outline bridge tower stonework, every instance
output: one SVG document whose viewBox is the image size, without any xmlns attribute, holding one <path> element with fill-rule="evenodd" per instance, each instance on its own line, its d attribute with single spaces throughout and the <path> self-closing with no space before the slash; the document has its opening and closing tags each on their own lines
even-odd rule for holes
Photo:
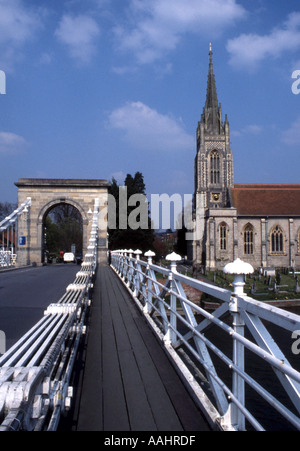
<svg viewBox="0 0 300 451">
<path fill-rule="evenodd" d="M 31 206 L 28 216 L 25 233 L 26 237 L 26 249 L 18 249 L 26 253 L 26 264 L 30 265 L 35 264 L 39 265 L 44 261 L 43 250 L 43 244 L 44 222 L 47 215 L 53 207 L 63 204 L 69 204 L 76 208 L 80 213 L 82 217 L 83 227 L 83 256 L 88 250 L 88 240 L 92 226 L 92 213 L 94 209 L 95 199 L 99 199 L 99 205 L 102 212 L 99 216 L 98 251 L 98 262 L 105 261 L 107 249 L 107 225 L 106 214 L 109 183 L 105 180 L 71 179 L 28 179 L 23 178 L 18 180 L 15 184 L 18 188 L 18 205 L 21 205 L 29 196 L 31 199 Z M 19 237 L 23 231 L 19 230 Z"/>
</svg>

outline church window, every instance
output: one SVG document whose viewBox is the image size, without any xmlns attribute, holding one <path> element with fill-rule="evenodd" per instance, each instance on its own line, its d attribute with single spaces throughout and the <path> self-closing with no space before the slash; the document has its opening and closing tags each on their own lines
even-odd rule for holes
<svg viewBox="0 0 300 451">
<path fill-rule="evenodd" d="M 221 251 L 225 251 L 227 250 L 228 242 L 228 228 L 226 224 L 224 223 L 223 222 L 220 226 L 219 233 L 219 237 L 220 249 Z"/>
<path fill-rule="evenodd" d="M 254 230 L 252 225 L 250 224 L 249 224 L 245 227 L 244 232 L 244 254 L 247 255 L 253 255 L 254 253 Z"/>
<path fill-rule="evenodd" d="M 271 233 L 271 253 L 283 253 L 284 251 L 284 235 L 282 230 L 278 225 L 274 227 Z"/>
<path fill-rule="evenodd" d="M 210 170 L 211 168 L 210 175 L 211 173 L 210 178 L 211 184 L 220 184 L 220 157 L 218 152 L 217 151 L 213 151 L 211 154 L 210 159 Z"/>
<path fill-rule="evenodd" d="M 300 254 L 300 230 L 298 231 L 297 240 L 297 246 L 298 244 L 297 249 L 297 253 Z"/>
</svg>

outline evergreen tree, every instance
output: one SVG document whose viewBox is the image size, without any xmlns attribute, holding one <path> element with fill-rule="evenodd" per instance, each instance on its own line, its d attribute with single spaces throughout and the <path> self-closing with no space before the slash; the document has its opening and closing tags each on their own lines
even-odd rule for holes
<svg viewBox="0 0 300 451">
<path fill-rule="evenodd" d="M 142 173 L 136 172 L 133 178 L 132 174 L 127 174 L 125 181 L 125 186 L 127 189 L 127 209 L 125 210 L 123 205 L 122 211 L 126 211 L 127 216 L 126 220 L 127 226 L 126 230 L 120 229 L 120 210 L 119 199 L 120 187 L 115 179 L 112 180 L 109 192 L 115 198 L 116 212 L 116 227 L 109 228 L 109 247 L 111 250 L 116 249 L 128 249 L 132 248 L 134 250 L 139 249 L 143 251 L 146 251 L 153 248 L 154 237 L 154 233 L 151 227 L 151 220 L 149 215 L 148 204 L 145 197 L 140 197 L 140 205 L 129 205 L 129 200 L 136 194 L 141 194 L 146 196 L 146 187 Z M 134 228 L 130 227 L 133 219 L 138 226 Z M 145 216 L 147 216 L 147 222 L 143 221 Z"/>
</svg>

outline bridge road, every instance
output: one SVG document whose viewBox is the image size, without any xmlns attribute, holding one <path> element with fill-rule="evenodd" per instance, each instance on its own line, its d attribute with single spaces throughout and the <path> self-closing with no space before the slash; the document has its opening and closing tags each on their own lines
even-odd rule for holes
<svg viewBox="0 0 300 451">
<path fill-rule="evenodd" d="M 8 350 L 13 345 L 43 317 L 44 311 L 50 303 L 58 301 L 65 292 L 67 286 L 75 280 L 75 276 L 78 271 L 78 266 L 73 264 L 67 265 L 52 265 L 41 267 L 20 269 L 0 272 L 0 328 L 6 335 L 6 348 Z"/>
<path fill-rule="evenodd" d="M 82 376 L 77 375 L 81 381 L 80 396 L 73 411 L 73 417 L 69 426 L 72 430 L 83 431 L 191 431 L 208 431 L 209 427 L 201 413 L 192 400 L 149 326 L 120 280 L 108 265 L 98 266 L 84 354 L 84 362 L 81 366 Z M 65 430 L 67 423 L 61 423 L 61 429 Z"/>
</svg>

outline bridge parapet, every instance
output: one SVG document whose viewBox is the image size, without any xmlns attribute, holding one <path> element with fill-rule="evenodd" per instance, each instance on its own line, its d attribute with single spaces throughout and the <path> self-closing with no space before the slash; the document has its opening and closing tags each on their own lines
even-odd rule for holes
<svg viewBox="0 0 300 451">
<path fill-rule="evenodd" d="M 42 319 L 9 350 L 0 359 L 0 431 L 22 430 L 33 431 L 47 430 L 52 432 L 57 429 L 61 415 L 70 410 L 72 395 L 72 387 L 70 387 L 70 381 L 81 336 L 85 331 L 85 320 L 90 301 L 90 291 L 93 286 L 93 279 L 97 265 L 97 240 L 91 244 L 73 284 L 69 285 L 63 297 L 56 303 L 51 304 L 46 310 Z M 97 234 L 99 207 L 99 201 L 96 199 L 93 216 L 93 236 L 97 238 Z"/>
<path fill-rule="evenodd" d="M 0 268 L 7 268 L 19 265 L 26 265 L 28 262 L 28 220 L 31 207 L 31 199 L 29 196 L 17 209 L 0 223 L 0 235 L 1 239 L 0 258 Z"/>
<path fill-rule="evenodd" d="M 133 250 L 112 251 L 111 265 L 130 292 L 176 366 L 195 400 L 199 405 L 213 426 L 225 430 L 268 429 L 264 425 L 268 410 L 257 411 L 248 394 L 250 389 L 264 405 L 272 407 L 283 421 L 287 422 L 292 428 L 300 429 L 300 377 L 299 366 L 290 364 L 282 349 L 282 342 L 271 335 L 272 325 L 284 333 L 284 341 L 291 339 L 296 329 L 300 332 L 300 316 L 271 306 L 247 297 L 243 290 L 245 275 L 253 270 L 240 261 L 224 268 L 226 272 L 234 275 L 234 292 L 180 274 L 176 268 L 180 257 L 171 253 L 167 258 L 171 264 L 170 269 L 155 265 L 152 260 L 155 254 L 149 250 L 142 259 L 139 252 L 136 256 Z M 270 387 L 266 388 L 265 381 L 250 368 L 247 361 L 254 358 L 257 368 L 267 363 L 269 374 L 276 374 L 282 393 L 277 396 Z M 218 306 L 214 312 L 207 311 L 201 306 L 201 302 L 191 302 L 188 293 L 192 290 L 197 291 L 199 300 L 203 292 L 217 300 Z"/>
</svg>

